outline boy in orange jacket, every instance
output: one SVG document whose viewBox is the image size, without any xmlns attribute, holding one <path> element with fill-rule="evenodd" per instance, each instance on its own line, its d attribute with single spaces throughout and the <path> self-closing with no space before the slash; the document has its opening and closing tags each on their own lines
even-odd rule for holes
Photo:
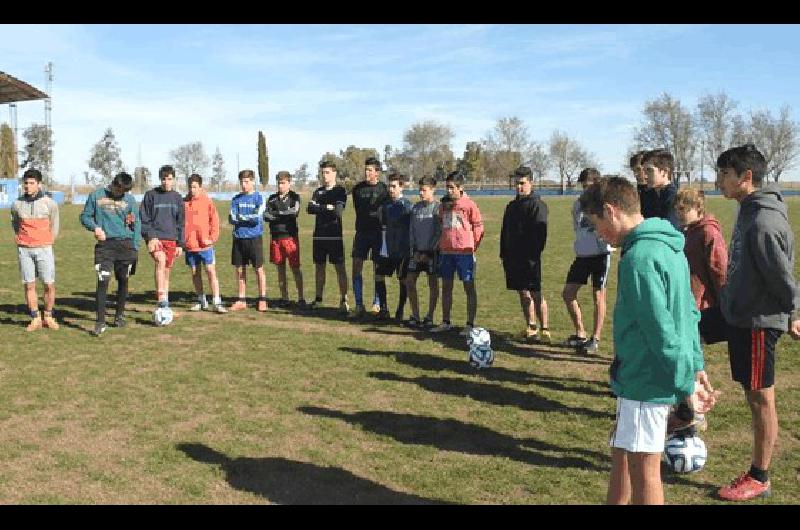
<svg viewBox="0 0 800 530">
<path fill-rule="evenodd" d="M 220 231 L 218 214 L 212 200 L 202 187 L 202 176 L 193 173 L 188 180 L 189 193 L 184 200 L 185 218 L 185 234 L 186 262 L 191 268 L 193 281 L 198 300 L 189 310 L 197 311 L 210 309 L 204 293 L 201 265 L 205 264 L 206 271 L 212 292 L 214 309 L 218 313 L 227 313 L 220 296 L 218 279 L 215 267 L 215 255 L 213 245 L 218 240 Z"/>
</svg>

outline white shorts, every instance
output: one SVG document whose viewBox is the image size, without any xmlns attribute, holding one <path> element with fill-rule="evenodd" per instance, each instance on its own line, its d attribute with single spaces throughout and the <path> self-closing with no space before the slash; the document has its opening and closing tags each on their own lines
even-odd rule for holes
<svg viewBox="0 0 800 530">
<path fill-rule="evenodd" d="M 54 255 L 52 246 L 40 247 L 30 247 L 18 246 L 18 253 L 20 272 L 23 283 L 32 283 L 36 281 L 37 277 L 47 284 L 51 284 L 55 282 L 55 268 Z"/>
<path fill-rule="evenodd" d="M 621 398 L 617 398 L 616 422 L 611 435 L 610 446 L 634 453 L 660 453 L 664 450 L 667 425 L 667 420 L 671 407 L 670 405 L 644 402 Z"/>
</svg>

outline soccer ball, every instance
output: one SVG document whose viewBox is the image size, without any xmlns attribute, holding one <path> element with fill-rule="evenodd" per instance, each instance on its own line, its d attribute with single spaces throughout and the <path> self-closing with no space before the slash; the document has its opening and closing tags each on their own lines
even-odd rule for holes
<svg viewBox="0 0 800 530">
<path fill-rule="evenodd" d="M 489 347 L 491 344 L 491 338 L 488 330 L 480 327 L 476 327 L 471 330 L 467 339 L 468 346 L 471 348 L 474 347 L 480 347 L 484 346 Z"/>
<path fill-rule="evenodd" d="M 471 366 L 477 369 L 487 368 L 491 366 L 494 360 L 494 353 L 489 345 L 472 345 L 469 350 L 468 362 Z"/>
<path fill-rule="evenodd" d="M 153 321 L 156 326 L 165 326 L 170 324 L 173 320 L 173 313 L 170 307 L 158 307 L 153 314 Z"/>
<path fill-rule="evenodd" d="M 704 467 L 707 456 L 707 451 L 706 446 L 702 439 L 697 436 L 688 436 L 681 434 L 674 434 L 667 439 L 663 455 L 663 459 L 670 469 L 677 473 L 691 473 L 699 471 Z"/>
</svg>

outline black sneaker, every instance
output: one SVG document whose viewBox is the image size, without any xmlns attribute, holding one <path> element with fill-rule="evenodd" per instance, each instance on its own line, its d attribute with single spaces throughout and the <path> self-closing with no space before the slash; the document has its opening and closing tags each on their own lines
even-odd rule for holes
<svg viewBox="0 0 800 530">
<path fill-rule="evenodd" d="M 303 310 L 304 310 L 308 309 L 308 305 L 306 301 L 304 299 L 300 299 L 299 301 L 298 299 L 297 305 L 298 309 Z"/>
<path fill-rule="evenodd" d="M 119 317 L 115 317 L 114 323 L 114 327 L 121 328 L 122 328 L 126 327 L 127 323 L 124 317 L 122 316 L 117 316 Z"/>
<path fill-rule="evenodd" d="M 426 331 L 430 331 L 433 327 L 435 327 L 434 323 L 432 319 L 426 316 L 421 322 L 418 327 Z"/>
<path fill-rule="evenodd" d="M 595 338 L 596 337 L 592 337 L 584 343 L 580 348 L 584 355 L 596 355 L 599 351 L 599 339 Z"/>
<path fill-rule="evenodd" d="M 105 323 L 97 322 L 96 323 L 94 329 L 92 333 L 94 336 L 98 337 L 102 335 L 106 330 L 106 326 Z"/>
<path fill-rule="evenodd" d="M 311 310 L 315 310 L 319 309 L 322 305 L 322 300 L 318 300 L 316 299 L 309 304 L 308 303 L 307 309 Z"/>
<path fill-rule="evenodd" d="M 378 312 L 378 314 L 374 316 L 376 321 L 387 321 L 391 319 L 391 314 L 388 309 L 383 309 Z"/>
<path fill-rule="evenodd" d="M 421 327 L 421 324 L 418 318 L 412 315 L 409 319 L 403 322 L 403 325 L 408 328 L 412 329 L 416 329 Z"/>
</svg>

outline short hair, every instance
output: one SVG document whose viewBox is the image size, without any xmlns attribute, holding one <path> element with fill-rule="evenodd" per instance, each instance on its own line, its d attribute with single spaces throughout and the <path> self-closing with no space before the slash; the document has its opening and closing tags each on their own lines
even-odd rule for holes
<svg viewBox="0 0 800 530">
<path fill-rule="evenodd" d="M 324 160 L 319 163 L 319 168 L 321 169 L 328 168 L 332 168 L 336 173 L 337 169 L 336 163 L 330 160 Z"/>
<path fill-rule="evenodd" d="M 632 171 L 636 166 L 642 166 L 644 154 L 648 151 L 639 151 L 635 153 L 630 157 L 629 162 L 629 167 Z"/>
<path fill-rule="evenodd" d="M 244 179 L 251 179 L 255 181 L 255 174 L 253 170 L 249 169 L 245 169 L 240 171 L 238 175 L 238 179 L 240 182 Z"/>
<path fill-rule="evenodd" d="M 595 168 L 584 168 L 579 175 L 578 180 L 579 183 L 584 183 L 590 178 L 594 181 L 602 176 L 600 172 Z"/>
<path fill-rule="evenodd" d="M 602 218 L 604 214 L 604 204 L 611 204 L 619 208 L 625 213 L 630 215 L 640 213 L 640 200 L 635 186 L 625 178 L 615 176 L 611 177 L 598 179 L 585 189 L 579 198 L 581 210 L 586 214 L 591 214 Z"/>
<path fill-rule="evenodd" d="M 419 187 L 420 186 L 428 186 L 432 188 L 436 188 L 437 181 L 434 177 L 427 175 L 422 177 L 421 177 L 418 182 Z"/>
<path fill-rule="evenodd" d="M 748 143 L 741 146 L 730 148 L 719 155 L 717 162 L 717 168 L 722 169 L 732 168 L 738 176 L 748 170 L 752 170 L 752 182 L 755 187 L 760 187 L 766 173 L 766 161 L 763 155 L 756 147 L 753 143 Z"/>
<path fill-rule="evenodd" d="M 679 190 L 677 193 L 675 201 L 675 206 L 683 206 L 689 208 L 695 208 L 701 216 L 705 214 L 705 197 L 702 189 L 690 187 L 686 187 Z"/>
<path fill-rule="evenodd" d="M 530 167 L 526 166 L 520 166 L 513 172 L 514 178 L 526 178 L 532 182 L 533 178 L 533 173 Z"/>
<path fill-rule="evenodd" d="M 41 172 L 37 169 L 32 168 L 25 171 L 23 175 L 23 181 L 29 179 L 34 179 L 41 184 L 43 178 Z"/>
<path fill-rule="evenodd" d="M 286 171 L 279 171 L 276 175 L 276 182 L 280 182 L 281 180 L 285 180 L 291 182 L 292 176 L 290 172 Z"/>
<path fill-rule="evenodd" d="M 400 182 L 402 185 L 405 181 L 405 177 L 402 174 L 396 173 L 391 173 L 387 178 L 387 182 L 394 182 L 392 181 Z"/>
<path fill-rule="evenodd" d="M 370 157 L 365 160 L 364 166 L 365 164 L 365 168 L 368 166 L 373 166 L 379 173 L 382 169 L 382 166 L 380 161 L 376 158 L 374 157 Z"/>
<path fill-rule="evenodd" d="M 644 153 L 642 161 L 642 165 L 649 161 L 652 161 L 653 165 L 662 170 L 667 172 L 671 180 L 674 169 L 674 156 L 666 149 L 655 149 Z"/>
<path fill-rule="evenodd" d="M 160 167 L 158 174 L 159 176 L 159 180 L 160 180 L 170 173 L 173 177 L 175 177 L 175 172 L 174 168 L 170 165 L 165 165 Z"/>
<path fill-rule="evenodd" d="M 117 186 L 121 188 L 126 192 L 130 191 L 133 186 L 133 179 L 129 173 L 123 172 L 119 172 L 114 178 L 111 184 Z"/>
<path fill-rule="evenodd" d="M 445 180 L 447 182 L 451 182 L 455 183 L 459 187 L 463 187 L 465 181 L 465 177 L 462 171 L 458 170 L 450 172 L 447 176 Z"/>
<path fill-rule="evenodd" d="M 199 174 L 195 173 L 191 175 L 190 176 L 187 180 L 189 187 L 194 182 L 195 182 L 199 183 L 197 184 L 202 187 L 202 178 Z"/>
</svg>

